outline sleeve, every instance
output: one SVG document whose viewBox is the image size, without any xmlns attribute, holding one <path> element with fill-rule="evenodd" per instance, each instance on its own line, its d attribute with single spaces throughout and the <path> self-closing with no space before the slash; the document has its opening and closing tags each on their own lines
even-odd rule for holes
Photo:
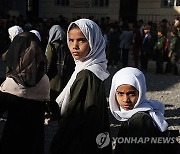
<svg viewBox="0 0 180 154">
<path fill-rule="evenodd" d="M 173 38 L 170 43 L 170 47 L 169 51 L 175 52 L 176 45 L 177 39 L 175 38 Z"/>
</svg>

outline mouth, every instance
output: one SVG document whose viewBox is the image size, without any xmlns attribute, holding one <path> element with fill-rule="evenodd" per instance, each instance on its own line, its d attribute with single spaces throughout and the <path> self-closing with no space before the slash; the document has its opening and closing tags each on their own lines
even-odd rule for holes
<svg viewBox="0 0 180 154">
<path fill-rule="evenodd" d="M 122 107 L 126 110 L 130 110 L 133 109 L 133 106 L 131 105 L 125 105 Z"/>
<path fill-rule="evenodd" d="M 74 56 L 78 56 L 80 54 L 77 52 L 72 52 L 73 57 Z"/>
</svg>

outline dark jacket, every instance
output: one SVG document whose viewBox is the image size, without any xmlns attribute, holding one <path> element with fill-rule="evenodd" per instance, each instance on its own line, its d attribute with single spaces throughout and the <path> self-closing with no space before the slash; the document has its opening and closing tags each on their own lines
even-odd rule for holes
<svg viewBox="0 0 180 154">
<path fill-rule="evenodd" d="M 163 132 L 161 132 L 154 121 L 148 113 L 144 112 L 136 112 L 128 121 L 122 122 L 122 123 L 120 127 L 118 135 L 121 139 L 122 143 L 120 145 L 118 142 L 116 143 L 115 154 L 163 154 L 167 153 L 176 154 L 177 148 L 177 144 L 165 144 L 157 143 L 156 137 L 164 137 L 168 136 L 167 131 Z M 129 140 L 129 142 L 124 140 L 122 142 L 122 139 L 126 139 L 130 138 L 134 140 Z M 173 143 L 176 141 L 172 140 Z"/>
<path fill-rule="evenodd" d="M 70 101 L 66 112 L 63 116 L 61 122 L 60 120 L 59 128 L 52 141 L 51 150 L 52 154 L 70 154 L 74 153 L 81 154 L 111 154 L 112 147 L 110 142 L 106 147 L 102 148 L 98 148 L 96 141 L 96 137 L 101 133 L 108 132 L 110 135 L 110 128 L 109 121 L 107 104 L 105 91 L 104 86 L 102 81 L 94 75 L 91 71 L 87 70 L 82 70 L 77 76 L 70 90 Z"/>
</svg>

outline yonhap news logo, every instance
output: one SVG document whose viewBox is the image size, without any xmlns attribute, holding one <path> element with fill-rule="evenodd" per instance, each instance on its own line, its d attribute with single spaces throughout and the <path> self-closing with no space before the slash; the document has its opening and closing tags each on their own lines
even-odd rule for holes
<svg viewBox="0 0 180 154">
<path fill-rule="evenodd" d="M 180 140 L 179 142 L 178 138 L 174 137 L 112 137 L 112 143 L 125 144 L 169 144 L 180 143 Z M 96 137 L 96 141 L 98 148 L 102 149 L 103 148 L 109 145 L 111 140 L 110 136 L 108 132 L 103 132 L 105 133 L 101 133 Z"/>
<path fill-rule="evenodd" d="M 109 145 L 110 141 L 110 136 L 108 132 L 103 132 L 105 133 L 100 133 L 96 138 L 96 142 L 98 146 L 98 148 L 102 149 L 103 148 Z"/>
<path fill-rule="evenodd" d="M 176 137 L 113 137 L 112 140 L 113 138 L 113 142 L 120 144 L 172 144 L 176 143 L 177 139 L 176 141 Z"/>
</svg>

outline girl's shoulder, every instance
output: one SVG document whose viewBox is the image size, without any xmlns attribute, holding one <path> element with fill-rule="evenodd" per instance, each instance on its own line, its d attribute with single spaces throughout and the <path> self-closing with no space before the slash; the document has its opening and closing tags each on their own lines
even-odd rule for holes
<svg viewBox="0 0 180 154">
<path fill-rule="evenodd" d="M 77 74 L 77 79 L 80 78 L 89 79 L 100 80 L 92 71 L 85 69 L 81 71 Z"/>
<path fill-rule="evenodd" d="M 100 85 L 104 85 L 101 83 L 103 83 L 94 73 L 89 70 L 85 69 L 85 70 L 80 71 L 77 75 L 75 80 L 73 84 L 74 86 L 79 85 L 83 86 L 81 85 L 91 86 L 95 88 L 100 87 Z"/>
<path fill-rule="evenodd" d="M 138 112 L 134 114 L 129 120 L 130 125 L 136 126 L 141 127 L 139 126 L 146 127 L 155 127 L 156 129 L 157 125 L 156 124 L 148 112 Z"/>
</svg>

